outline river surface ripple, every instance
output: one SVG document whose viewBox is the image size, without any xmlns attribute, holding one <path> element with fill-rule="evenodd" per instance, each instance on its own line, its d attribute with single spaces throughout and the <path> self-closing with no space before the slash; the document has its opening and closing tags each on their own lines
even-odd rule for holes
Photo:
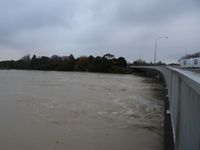
<svg viewBox="0 0 200 150">
<path fill-rule="evenodd" d="M 163 150 L 163 100 L 156 94 L 156 90 L 160 85 L 142 77 L 131 75 L 119 75 L 91 73 L 65 72 L 56 72 L 4 70 L 0 70 L 0 146 L 0 150 L 134 150 Z"/>
</svg>

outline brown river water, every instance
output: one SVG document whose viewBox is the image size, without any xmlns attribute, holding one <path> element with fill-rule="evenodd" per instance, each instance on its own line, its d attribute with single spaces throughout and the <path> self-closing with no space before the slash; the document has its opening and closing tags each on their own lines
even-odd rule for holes
<svg viewBox="0 0 200 150">
<path fill-rule="evenodd" d="M 103 74 L 94 73 L 33 71 L 0 70 L 0 150 L 163 150 L 163 101 L 160 92 L 161 85 L 150 79 L 133 75 L 125 75 Z"/>
</svg>

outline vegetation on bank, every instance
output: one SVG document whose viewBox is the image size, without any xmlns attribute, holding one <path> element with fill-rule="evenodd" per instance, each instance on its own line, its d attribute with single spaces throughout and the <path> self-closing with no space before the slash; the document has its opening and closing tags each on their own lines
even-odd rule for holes
<svg viewBox="0 0 200 150">
<path fill-rule="evenodd" d="M 139 59 L 132 62 L 134 63 L 130 65 L 137 66 L 153 66 L 157 65 L 158 66 L 167 65 L 161 61 L 159 61 L 155 64 L 151 62 L 146 62 L 146 61 L 142 59 Z"/>
<path fill-rule="evenodd" d="M 198 52 L 191 54 L 187 54 L 179 59 L 179 61 L 185 59 L 196 58 L 200 57 L 200 52 Z"/>
<path fill-rule="evenodd" d="M 13 60 L 9 61 L 1 61 L 0 64 L 0 69 L 13 69 L 34 70 L 45 70 L 66 71 L 80 71 L 93 72 L 114 73 L 126 73 L 127 61 L 122 57 L 116 58 L 111 54 L 107 54 L 101 57 L 102 56 L 93 57 L 95 56 L 83 56 L 76 58 L 71 54 L 72 55 L 66 56 L 60 56 L 54 55 L 50 57 L 44 56 L 38 57 L 35 55 L 32 56 L 32 59 L 29 54 L 22 57 L 22 58 L 16 61 Z"/>
</svg>

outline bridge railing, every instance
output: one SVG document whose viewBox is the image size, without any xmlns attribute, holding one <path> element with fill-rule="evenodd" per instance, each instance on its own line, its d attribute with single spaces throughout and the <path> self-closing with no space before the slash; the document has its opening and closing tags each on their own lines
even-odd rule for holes
<svg viewBox="0 0 200 150">
<path fill-rule="evenodd" d="M 167 86 L 168 90 L 169 104 L 169 111 L 171 115 L 172 124 L 174 139 L 175 146 L 175 150 L 200 150 L 200 74 L 198 74 L 183 70 L 170 67 L 154 67 L 154 68 L 162 73 L 166 81 Z"/>
</svg>

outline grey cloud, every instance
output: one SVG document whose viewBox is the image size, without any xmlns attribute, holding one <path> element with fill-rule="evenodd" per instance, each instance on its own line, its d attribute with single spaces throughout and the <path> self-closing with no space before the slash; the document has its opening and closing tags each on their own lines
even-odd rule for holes
<svg viewBox="0 0 200 150">
<path fill-rule="evenodd" d="M 188 51 L 199 48 L 199 44 L 198 40 L 200 36 L 198 28 L 200 22 L 199 18 L 200 12 L 199 8 L 200 4 L 198 0 L 171 0 L 167 1 L 153 0 L 109 0 L 105 1 L 99 0 L 45 0 L 41 1 L 37 0 L 8 0 L 6 1 L 0 0 L 0 52 L 4 54 L 0 59 L 4 59 L 15 58 L 20 55 L 28 53 L 33 54 L 33 53 L 45 55 L 50 55 L 54 53 L 59 54 L 65 54 L 74 53 L 76 56 L 93 54 L 94 55 L 100 55 L 108 52 L 113 53 L 118 56 L 123 56 L 131 61 L 140 57 L 145 59 L 151 62 L 154 48 L 154 41 L 156 37 L 163 36 L 169 36 L 169 40 L 159 41 L 159 59 L 166 60 L 172 58 L 173 61 L 182 54 L 182 50 L 173 50 L 177 47 L 187 47 Z M 14 55 L 10 56 L 11 52 Z"/>
<path fill-rule="evenodd" d="M 136 1 L 126 0 L 122 1 L 120 0 L 114 1 L 116 0 L 110 0 L 110 5 L 98 4 L 100 8 L 100 12 L 98 14 L 100 19 L 101 18 L 106 17 L 107 21 L 114 23 L 118 25 L 133 26 L 150 26 L 148 25 L 158 26 L 167 22 L 172 21 L 178 17 L 189 11 L 195 11 L 199 12 L 199 6 L 200 6 L 198 1 L 177 0 L 173 1 L 169 0 L 170 1 L 149 0 L 144 0 Z"/>
</svg>

